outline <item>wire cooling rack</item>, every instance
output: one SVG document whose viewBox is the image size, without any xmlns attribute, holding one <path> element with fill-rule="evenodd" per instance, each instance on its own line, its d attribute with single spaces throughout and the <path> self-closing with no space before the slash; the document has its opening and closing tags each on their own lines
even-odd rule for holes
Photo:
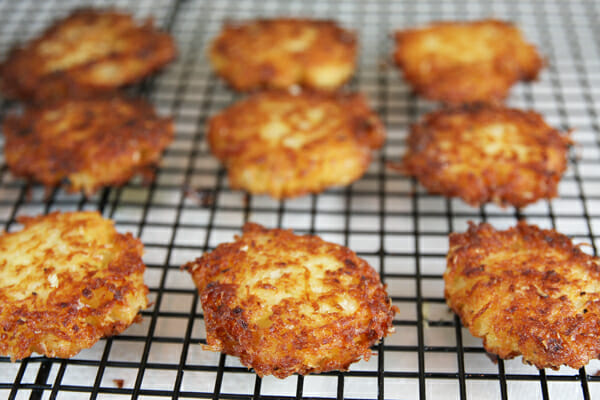
<svg viewBox="0 0 600 400">
<path fill-rule="evenodd" d="M 133 232 L 145 243 L 146 278 L 153 306 L 143 312 L 143 321 L 117 337 L 106 339 L 71 359 L 53 359 L 37 356 L 15 363 L 0 357 L 0 399 L 151 399 L 180 398 L 245 399 L 255 398 L 502 399 L 600 399 L 600 362 L 594 360 L 585 369 L 538 370 L 517 360 L 498 361 L 485 354 L 480 340 L 473 338 L 444 304 L 442 279 L 448 232 L 466 230 L 467 220 L 488 221 L 501 229 L 514 224 L 519 217 L 544 227 L 553 227 L 591 246 L 589 251 L 595 253 L 600 245 L 600 46 L 600 5 L 592 1 L 497 1 L 475 2 L 430 0 L 385 2 L 323 1 L 122 1 L 116 2 L 32 1 L 0 2 L 0 52 L 3 56 L 14 43 L 29 39 L 55 19 L 84 4 L 121 7 L 141 17 L 151 16 L 178 40 L 179 59 L 164 72 L 135 89 L 154 102 L 162 113 L 175 116 L 176 138 L 149 186 L 136 179 L 120 189 L 107 189 L 90 199 L 56 190 L 46 197 L 42 188 L 35 185 L 31 191 L 11 176 L 3 162 L 0 171 L 0 223 L 8 230 L 17 228 L 14 217 L 58 210 L 95 209 L 115 220 L 119 230 Z M 249 197 L 229 189 L 224 171 L 208 152 L 204 138 L 206 118 L 238 98 L 211 71 L 205 56 L 205 47 L 227 18 L 288 15 L 330 18 L 358 31 L 361 43 L 360 65 L 350 89 L 364 91 L 388 128 L 388 142 L 362 179 L 349 187 L 282 202 L 263 197 Z M 476 210 L 459 201 L 427 194 L 414 181 L 385 168 L 386 162 L 399 160 L 404 150 L 408 127 L 433 105 L 415 97 L 389 62 L 392 30 L 437 20 L 472 19 L 493 16 L 516 22 L 550 62 L 537 83 L 514 87 L 508 104 L 541 112 L 550 123 L 562 129 L 573 128 L 578 147 L 572 152 L 568 172 L 559 186 L 560 197 L 550 202 L 541 201 L 520 211 L 487 205 Z M 399 311 L 394 323 L 397 332 L 375 347 L 372 359 L 352 365 L 350 372 L 291 377 L 285 380 L 258 377 L 233 358 L 202 350 L 205 334 L 202 310 L 191 278 L 178 267 L 238 233 L 245 220 L 317 234 L 328 240 L 350 246 L 379 270 Z M 2 100 L 0 110 L 3 115 L 17 105 Z"/>
</svg>

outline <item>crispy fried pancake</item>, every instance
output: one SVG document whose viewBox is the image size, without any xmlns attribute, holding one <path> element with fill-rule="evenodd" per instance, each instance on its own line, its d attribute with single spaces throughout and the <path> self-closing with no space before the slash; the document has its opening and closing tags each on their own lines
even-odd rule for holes
<svg viewBox="0 0 600 400">
<path fill-rule="evenodd" d="M 488 224 L 472 225 L 465 234 L 452 233 L 450 237 L 450 248 L 447 259 L 447 269 L 444 275 L 447 304 L 460 316 L 462 322 L 474 336 L 483 337 L 485 350 L 505 358 L 511 358 L 522 354 L 524 362 L 532 364 L 539 368 L 549 368 L 558 369 L 562 364 L 578 369 L 600 355 L 600 259 L 586 254 L 573 244 L 569 238 L 553 230 L 545 230 L 520 222 L 516 227 L 503 231 L 497 231 Z"/>
<path fill-rule="evenodd" d="M 350 78 L 355 68 L 356 40 L 354 33 L 341 28 L 332 21 L 304 19 L 279 18 L 277 19 L 263 19 L 224 25 L 224 29 L 211 45 L 209 52 L 210 61 L 218 74 L 237 90 L 245 91 L 262 87 L 278 88 L 283 89 L 298 84 L 315 89 L 334 90 Z"/>
<path fill-rule="evenodd" d="M 506 97 L 511 86 L 520 80 L 528 81 L 535 80 L 544 63 L 534 46 L 526 42 L 517 28 L 508 23 L 495 20 L 484 20 L 469 22 L 445 22 L 435 23 L 427 27 L 396 32 L 396 48 L 394 56 L 397 64 L 402 69 L 405 78 L 419 94 L 429 99 L 449 103 L 486 102 L 499 101 Z"/>
<path fill-rule="evenodd" d="M 254 369 L 259 376 L 269 375 L 284 378 L 294 373 L 304 374 L 346 369 L 361 358 L 368 359 L 371 354 L 370 347 L 393 330 L 392 320 L 396 310 L 389 299 L 376 271 L 348 248 L 324 241 L 316 236 L 296 236 L 291 231 L 278 229 L 269 230 L 255 224 L 249 223 L 244 226 L 244 234 L 234 242 L 219 245 L 215 250 L 183 266 L 191 273 L 200 293 L 207 332 L 207 348 L 240 357 L 243 364 Z"/>
<path fill-rule="evenodd" d="M 472 105 L 438 111 L 426 115 L 423 121 L 413 126 L 408 139 L 408 151 L 404 158 L 402 168 L 407 174 L 415 176 L 429 191 L 451 197 L 457 196 L 474 207 L 492 201 L 502 206 L 509 204 L 520 208 L 541 198 L 556 197 L 558 183 L 567 166 L 567 152 L 571 141 L 568 134 L 563 134 L 547 125 L 538 113 L 488 105 Z"/>
<path fill-rule="evenodd" d="M 143 244 L 129 234 L 124 235 L 116 232 L 111 221 L 103 218 L 96 212 L 80 212 L 60 213 L 56 212 L 45 216 L 19 218 L 19 222 L 25 224 L 23 230 L 0 235 L 0 355 L 9 355 L 13 361 L 27 357 L 34 352 L 51 357 L 72 357 L 81 350 L 93 346 L 100 338 L 120 333 L 136 320 L 139 311 L 147 307 L 147 288 L 143 282 L 144 265 L 142 261 Z"/>
<path fill-rule="evenodd" d="M 14 175 L 40 182 L 49 187 L 56 186 L 65 178 L 69 181 L 68 190 L 72 192 L 83 190 L 88 196 L 104 185 L 121 185 L 130 179 L 133 175 L 146 169 L 157 163 L 162 152 L 173 138 L 173 125 L 171 119 L 158 117 L 151 105 L 141 100 L 127 100 L 122 98 L 87 100 L 66 100 L 44 107 L 27 109 L 22 116 L 9 116 L 4 120 L 5 150 L 5 160 Z"/>
<path fill-rule="evenodd" d="M 82 9 L 57 22 L 36 39 L 23 46 L 13 49 L 0 69 L 2 91 L 6 97 L 28 100 L 44 101 L 76 96 L 84 96 L 99 92 L 111 91 L 119 87 L 137 82 L 162 67 L 175 58 L 176 50 L 173 40 L 168 34 L 156 30 L 151 19 L 139 25 L 130 15 L 107 10 Z"/>
<path fill-rule="evenodd" d="M 226 109 L 212 118 L 209 123 L 208 140 L 213 154 L 225 164 L 228 170 L 230 187 L 244 189 L 253 194 L 268 194 L 275 198 L 284 198 L 319 192 L 329 187 L 347 185 L 361 177 L 370 163 L 372 150 L 381 147 L 385 138 L 384 128 L 377 116 L 369 108 L 362 95 L 334 95 L 303 92 L 296 95 L 285 92 L 272 91 L 257 94 Z"/>
</svg>

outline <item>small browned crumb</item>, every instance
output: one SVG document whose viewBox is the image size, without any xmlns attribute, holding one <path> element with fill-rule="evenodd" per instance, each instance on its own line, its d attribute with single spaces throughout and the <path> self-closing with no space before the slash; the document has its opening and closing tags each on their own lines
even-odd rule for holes
<svg viewBox="0 0 600 400">
<path fill-rule="evenodd" d="M 6 118 L 3 125 L 6 142 L 4 147 L 6 163 L 14 175 L 42 183 L 48 187 L 54 187 L 60 184 L 64 179 L 68 180 L 68 190 L 72 192 L 82 191 L 89 196 L 103 186 L 124 184 L 134 175 L 150 168 L 159 161 L 161 154 L 173 138 L 173 124 L 171 119 L 157 116 L 152 105 L 142 100 L 129 100 L 117 97 L 88 100 L 64 100 L 47 106 L 27 108 L 21 116 L 13 115 Z"/>
<path fill-rule="evenodd" d="M 121 333 L 136 320 L 139 311 L 146 308 L 148 290 L 143 281 L 145 266 L 142 261 L 143 244 L 129 234 L 121 234 L 116 231 L 111 220 L 103 219 L 98 212 L 77 212 L 61 213 L 55 212 L 44 216 L 18 218 L 25 227 L 20 231 L 2 234 L 0 238 L 0 356 L 10 356 L 12 361 L 23 359 L 35 352 L 50 357 L 72 357 L 83 349 L 91 347 L 101 338 Z"/>
<path fill-rule="evenodd" d="M 518 28 L 507 22 L 489 19 L 480 21 L 464 22 L 438 22 L 425 27 L 396 32 L 396 48 L 394 56 L 397 64 L 402 69 L 405 78 L 419 94 L 429 99 L 456 104 L 471 102 L 491 102 L 503 100 L 507 95 L 512 85 L 520 80 L 528 81 L 535 80 L 544 63 L 534 46 L 526 42 Z"/>
<path fill-rule="evenodd" d="M 113 381 L 118 388 L 121 389 L 124 387 L 124 380 L 122 379 L 113 379 Z"/>
<path fill-rule="evenodd" d="M 372 150 L 381 147 L 385 138 L 384 128 L 378 117 L 368 106 L 364 97 L 357 94 L 326 94 L 310 92 L 291 93 L 280 91 L 267 91 L 252 96 L 229 107 L 210 119 L 208 129 L 208 139 L 211 150 L 227 167 L 229 183 L 232 188 L 244 189 L 253 194 L 267 194 L 278 199 L 298 196 L 309 193 L 318 193 L 329 187 L 347 185 L 363 176 L 370 162 Z"/>
<path fill-rule="evenodd" d="M 14 48 L 0 68 L 0 83 L 3 94 L 7 97 L 25 100 L 44 101 L 62 99 L 69 97 L 85 97 L 101 92 L 112 91 L 119 87 L 137 82 L 164 66 L 176 57 L 175 43 L 169 34 L 157 30 L 150 19 L 140 25 L 128 14 L 111 10 L 81 9 L 56 22 L 39 37 L 20 47 Z"/>
<path fill-rule="evenodd" d="M 558 369 L 562 364 L 577 369 L 600 356 L 600 259 L 586 254 L 567 237 L 553 230 L 544 230 L 521 221 L 517 226 L 504 231 L 498 231 L 488 224 L 471 225 L 466 233 L 454 233 L 450 235 L 450 248 L 447 258 L 447 268 L 444 275 L 446 301 L 473 335 L 482 338 L 485 350 L 506 360 L 522 354 L 523 361 L 539 368 Z"/>
<path fill-rule="evenodd" d="M 324 241 L 316 236 L 298 236 L 287 230 L 276 229 L 268 230 L 256 224 L 248 223 L 244 226 L 243 235 L 231 243 L 220 244 L 215 250 L 184 266 L 192 275 L 200 293 L 207 333 L 207 349 L 238 356 L 243 364 L 254 369 L 259 376 L 272 375 L 282 379 L 295 373 L 304 374 L 346 369 L 361 358 L 368 360 L 372 353 L 371 346 L 393 331 L 392 320 L 397 309 L 391 303 L 376 271 L 348 248 Z"/>
<path fill-rule="evenodd" d="M 419 123 L 412 126 L 408 141 L 408 149 L 401 166 L 403 172 L 416 177 L 423 186 L 433 193 L 440 193 L 449 197 L 459 197 L 472 206 L 477 206 L 492 201 L 501 206 L 512 205 L 516 207 L 523 207 L 542 198 L 556 197 L 558 183 L 567 167 L 567 155 L 569 146 L 572 142 L 568 134 L 562 133 L 548 126 L 540 115 L 532 111 L 524 111 L 498 106 L 479 104 L 446 109 L 430 113 Z"/>
<path fill-rule="evenodd" d="M 245 91 L 265 87 L 285 89 L 298 84 L 314 89 L 335 90 L 348 80 L 354 71 L 357 47 L 355 34 L 340 27 L 334 21 L 290 18 L 279 18 L 275 19 L 263 19 L 226 24 L 219 36 L 213 42 L 209 51 L 209 58 L 217 73 L 237 90 Z"/>
<path fill-rule="evenodd" d="M 200 206 L 204 208 L 210 208 L 214 203 L 215 199 L 213 190 L 209 189 L 186 189 L 185 192 L 186 196 L 191 199 L 197 200 Z"/>
</svg>

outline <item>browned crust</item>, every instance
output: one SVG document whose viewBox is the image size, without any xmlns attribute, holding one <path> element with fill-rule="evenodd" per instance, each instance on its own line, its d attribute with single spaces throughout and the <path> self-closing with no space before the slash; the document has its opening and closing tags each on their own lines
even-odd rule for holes
<svg viewBox="0 0 600 400">
<path fill-rule="evenodd" d="M 427 114 L 421 122 L 412 126 L 408 141 L 408 149 L 402 164 L 403 171 L 417 178 L 421 184 L 433 193 L 440 193 L 449 197 L 459 197 L 472 206 L 476 206 L 492 201 L 502 206 L 510 205 L 523 207 L 542 198 L 556 197 L 558 183 L 567 166 L 568 147 L 572 143 L 568 133 L 562 133 L 548 126 L 540 115 L 534 112 L 489 105 L 478 104 L 446 109 Z"/>
<path fill-rule="evenodd" d="M 312 89 L 335 90 L 344 84 L 351 76 L 355 68 L 357 48 L 356 34 L 338 26 L 334 21 L 326 20 L 291 18 L 275 18 L 226 23 L 222 31 L 214 40 L 209 49 L 210 60 L 218 75 L 225 79 L 235 90 L 246 91 L 265 87 L 283 89 L 299 84 Z M 298 47 L 298 43 L 306 38 L 306 34 L 310 36 L 305 47 Z"/>
<path fill-rule="evenodd" d="M 376 271 L 349 249 L 342 246 L 326 242 L 315 236 L 296 236 L 291 231 L 278 229 L 268 230 L 257 224 L 248 223 L 244 227 L 242 236 L 232 243 L 221 244 L 213 251 L 183 266 L 191 273 L 200 293 L 207 333 L 207 348 L 240 357 L 243 364 L 254 369 L 259 376 L 274 375 L 280 379 L 295 373 L 304 374 L 346 369 L 361 358 L 368 359 L 371 354 L 370 347 L 392 331 L 392 320 L 396 310 L 388 297 Z M 356 310 L 349 313 L 337 302 L 340 295 L 349 303 L 356 303 Z M 294 275 L 293 268 L 301 269 L 300 275 Z M 280 274 L 280 278 L 268 279 L 272 274 Z M 331 308 L 329 312 L 319 311 L 326 306 Z M 256 276 L 266 277 L 254 282 Z"/>
<path fill-rule="evenodd" d="M 425 27 L 399 31 L 395 33 L 396 45 L 394 56 L 396 62 L 415 91 L 426 98 L 452 104 L 459 104 L 469 102 L 497 102 L 504 99 L 512 85 L 521 80 L 526 81 L 535 80 L 545 63 L 534 46 L 526 42 L 519 29 L 507 22 L 491 19 L 468 22 L 438 22 Z M 432 41 L 436 42 L 435 49 L 431 48 Z"/>
<path fill-rule="evenodd" d="M 6 117 L 3 127 L 5 138 L 5 160 L 14 175 L 39 182 L 49 187 L 58 185 L 65 179 L 69 180 L 67 190 L 74 192 L 82 190 L 89 196 L 104 185 L 123 185 L 134 175 L 147 169 L 158 162 L 163 151 L 173 138 L 173 119 L 157 117 L 152 105 L 142 100 L 132 100 L 116 98 L 85 100 L 66 100 L 39 108 L 29 106 L 21 116 L 13 115 Z"/>
<path fill-rule="evenodd" d="M 140 25 L 128 14 L 111 10 L 81 9 L 75 11 L 65 18 L 56 22 L 39 37 L 20 47 L 15 47 L 0 68 L 0 87 L 6 97 L 39 102 L 74 97 L 86 97 L 135 83 L 163 67 L 176 57 L 175 43 L 169 34 L 156 30 L 151 19 Z"/>
<path fill-rule="evenodd" d="M 523 361 L 539 368 L 549 368 L 558 369 L 562 364 L 578 369 L 600 355 L 600 260 L 585 253 L 567 237 L 553 230 L 546 230 L 521 222 L 516 227 L 503 231 L 497 231 L 488 224 L 471 225 L 465 234 L 450 234 L 450 248 L 447 259 L 447 269 L 444 275 L 447 304 L 460 316 L 462 322 L 474 336 L 483 337 L 485 350 L 506 359 L 523 354 Z"/>
<path fill-rule="evenodd" d="M 317 193 L 329 187 L 349 184 L 362 176 L 370 163 L 372 150 L 381 147 L 386 136 L 383 125 L 375 113 L 369 108 L 364 96 L 357 94 L 326 94 L 305 91 L 295 95 L 282 91 L 268 91 L 256 94 L 227 108 L 211 118 L 208 125 L 208 140 L 212 153 L 227 166 L 229 181 L 232 188 L 240 188 L 255 194 L 268 194 L 275 198 L 285 198 L 298 196 L 308 193 Z M 269 136 L 268 125 L 275 123 L 287 131 L 280 134 L 276 132 Z"/>
<path fill-rule="evenodd" d="M 82 349 L 91 347 L 101 338 L 121 333 L 138 318 L 138 312 L 147 306 L 148 289 L 143 282 L 144 265 L 142 261 L 143 244 L 129 233 L 121 234 L 116 232 L 111 222 L 102 218 L 97 212 L 61 213 L 55 212 L 45 216 L 18 218 L 25 227 L 21 231 L 3 234 L 0 238 L 0 273 L 4 274 L 13 257 L 23 256 L 31 243 L 44 242 L 55 230 L 60 238 L 59 248 L 56 254 L 48 248 L 43 259 L 34 259 L 31 264 L 16 266 L 21 273 L 17 283 L 0 282 L 0 354 L 10 356 L 13 361 L 25 358 L 35 352 L 51 357 L 72 357 Z M 44 223 L 47 228 L 31 236 L 27 243 L 20 245 L 18 254 L 6 253 L 9 242 L 19 240 L 20 235 L 30 234 L 31 228 Z M 74 274 L 64 265 L 82 254 L 90 254 L 91 261 L 77 265 Z M 93 230 L 95 236 L 90 240 L 82 239 L 81 231 Z M 95 264 L 99 257 L 109 263 L 101 269 Z M 65 258 L 57 256 L 66 247 L 72 253 Z M 35 292 L 23 292 L 29 284 L 36 285 Z M 36 282 L 27 282 L 33 276 L 40 279 Z M 53 275 L 57 285 L 51 285 Z M 15 296 L 24 296 L 18 300 Z"/>
</svg>

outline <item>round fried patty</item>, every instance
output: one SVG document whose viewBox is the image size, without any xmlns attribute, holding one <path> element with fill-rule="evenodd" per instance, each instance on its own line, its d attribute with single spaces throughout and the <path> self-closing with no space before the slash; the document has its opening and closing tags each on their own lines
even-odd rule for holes
<svg viewBox="0 0 600 400">
<path fill-rule="evenodd" d="M 44 101 L 76 96 L 85 96 L 98 92 L 107 91 L 136 82 L 162 67 L 175 58 L 176 50 L 173 40 L 168 34 L 156 30 L 151 19 L 139 25 L 130 15 L 109 10 L 81 9 L 56 22 L 39 37 L 21 47 L 17 47 L 11 51 L 0 69 L 0 83 L 3 94 L 8 97 L 29 100 Z"/>
<path fill-rule="evenodd" d="M 511 86 L 519 80 L 535 80 L 544 63 L 534 46 L 526 42 L 517 28 L 506 22 L 494 20 L 483 20 L 468 22 L 438 22 L 425 27 L 396 32 L 396 48 L 394 56 L 406 79 L 419 94 L 429 99 L 458 104 L 479 101 L 497 101 L 505 98 Z"/>
<path fill-rule="evenodd" d="M 465 234 L 454 233 L 450 235 L 450 247 L 445 275 L 445 296 L 448 304 L 460 317 L 462 322 L 474 336 L 483 338 L 485 350 L 505 358 L 511 358 L 522 354 L 524 362 L 532 364 L 539 368 L 550 368 L 557 369 L 562 365 L 579 368 L 600 356 L 600 259 L 586 254 L 573 244 L 569 238 L 553 230 L 546 230 L 521 222 L 516 227 L 503 231 L 497 231 L 488 224 L 472 225 Z"/>
<path fill-rule="evenodd" d="M 124 235 L 116 232 L 111 221 L 103 218 L 96 212 L 80 212 L 60 213 L 56 212 L 45 216 L 19 218 L 24 227 L 21 231 L 0 235 L 0 355 L 10 356 L 13 361 L 27 357 L 34 352 L 51 357 L 70 357 L 95 344 L 100 338 L 120 333 L 136 320 L 139 311 L 147 307 L 147 288 L 142 281 L 145 266 L 142 262 L 143 244 L 129 234 Z"/>
<path fill-rule="evenodd" d="M 244 189 L 253 194 L 268 194 L 275 198 L 284 198 L 319 192 L 329 187 L 348 185 L 362 176 L 370 163 L 372 150 L 381 147 L 385 138 L 384 128 L 376 114 L 369 108 L 363 96 L 355 94 L 349 95 L 335 95 L 304 92 L 297 94 L 275 91 L 256 94 L 225 109 L 209 121 L 208 138 L 211 150 L 227 167 L 231 187 Z"/>
<path fill-rule="evenodd" d="M 324 241 L 316 236 L 296 236 L 290 231 L 278 229 L 269 230 L 250 222 L 244 226 L 243 235 L 233 242 L 219 245 L 215 250 L 183 266 L 191 273 L 200 293 L 207 333 L 207 348 L 240 357 L 243 364 L 254 369 L 259 376 L 269 375 L 284 378 L 294 373 L 304 374 L 346 369 L 361 358 L 368 359 L 371 354 L 371 346 L 393 331 L 392 320 L 396 310 L 388 297 L 376 271 L 348 248 Z"/>
<path fill-rule="evenodd" d="M 4 120 L 5 160 L 14 175 L 40 182 L 49 187 L 56 186 L 66 179 L 68 183 L 67 189 L 72 192 L 83 190 L 88 196 L 104 185 L 119 185 L 126 182 L 135 174 L 149 168 L 159 160 L 162 152 L 174 137 L 172 119 L 157 116 L 152 106 L 142 100 L 129 100 L 121 98 L 86 100 L 66 100 L 46 106 L 28 108 L 22 116 L 11 115 Z"/>
<path fill-rule="evenodd" d="M 304 19 L 278 18 L 276 19 L 262 19 L 236 23 L 228 23 L 212 44 L 209 51 L 209 58 L 216 71 L 235 89 L 245 91 L 261 87 L 284 88 L 297 84 L 316 89 L 334 90 L 350 78 L 355 68 L 356 46 L 355 34 L 337 26 L 334 21 Z"/>
<path fill-rule="evenodd" d="M 519 208 L 543 198 L 556 197 L 558 183 L 567 166 L 567 153 L 571 141 L 568 134 L 564 134 L 548 126 L 540 115 L 534 112 L 489 105 L 473 105 L 446 109 L 428 114 L 422 121 L 412 127 L 408 140 L 408 150 L 403 160 L 402 168 L 404 172 L 417 178 L 421 184 L 431 192 L 451 197 L 457 196 L 474 207 L 492 201 L 502 206 L 509 204 Z"/>
</svg>

